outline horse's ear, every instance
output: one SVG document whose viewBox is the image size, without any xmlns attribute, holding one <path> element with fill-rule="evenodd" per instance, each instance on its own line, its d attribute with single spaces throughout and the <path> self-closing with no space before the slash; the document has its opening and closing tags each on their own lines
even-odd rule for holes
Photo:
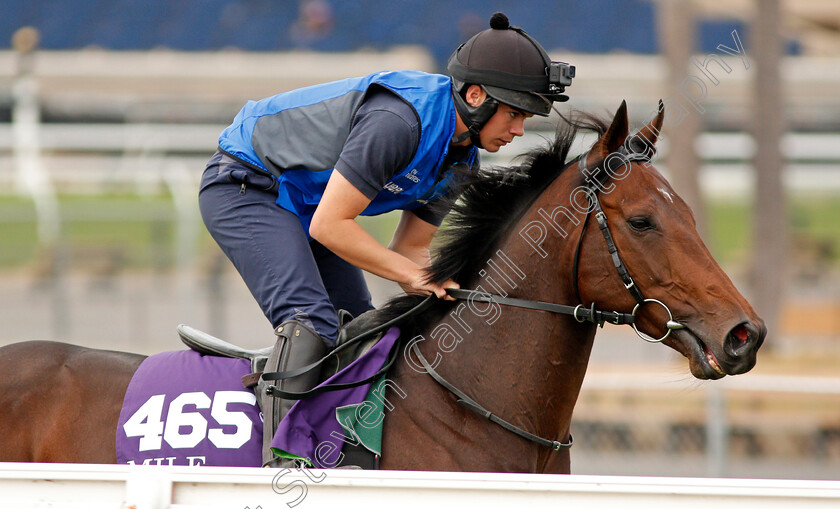
<svg viewBox="0 0 840 509">
<path fill-rule="evenodd" d="M 664 119 L 664 102 L 660 99 L 659 101 L 658 112 L 656 116 L 637 133 L 637 135 L 644 139 L 648 145 L 648 146 L 653 147 L 659 139 Z"/>
<path fill-rule="evenodd" d="M 623 100 L 607 130 L 593 146 L 593 149 L 603 157 L 607 156 L 620 148 L 629 134 L 629 124 L 626 101 Z"/>
</svg>

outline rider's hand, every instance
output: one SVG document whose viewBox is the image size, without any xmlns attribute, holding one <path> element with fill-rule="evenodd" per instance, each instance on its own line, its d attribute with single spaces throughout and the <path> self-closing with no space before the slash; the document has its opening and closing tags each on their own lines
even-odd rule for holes
<svg viewBox="0 0 840 509">
<path fill-rule="evenodd" d="M 440 284 L 434 284 L 426 281 L 427 275 L 424 270 L 418 270 L 408 282 L 399 284 L 405 292 L 411 294 L 418 294 L 427 295 L 433 293 L 439 298 L 454 301 L 454 298 L 447 294 L 446 288 L 461 288 L 456 282 L 450 279 Z"/>
</svg>

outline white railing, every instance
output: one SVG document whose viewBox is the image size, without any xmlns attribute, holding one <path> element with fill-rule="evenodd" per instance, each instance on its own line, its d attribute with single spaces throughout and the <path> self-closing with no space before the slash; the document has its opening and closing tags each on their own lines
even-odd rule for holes
<svg viewBox="0 0 840 509">
<path fill-rule="evenodd" d="M 369 508 L 415 508 L 480 507 L 488 509 L 533 506 L 537 507 L 651 509 L 664 508 L 696 509 L 734 505 L 742 509 L 793 508 L 800 509 L 840 507 L 840 481 L 666 478 L 431 472 L 320 470 L 307 471 L 248 468 L 182 467 L 139 467 L 123 465 L 88 465 L 0 463 L 0 508 L 124 508 L 143 509 L 188 508 L 263 509 L 289 507 L 312 508 L 354 506 Z"/>
<path fill-rule="evenodd" d="M 45 178 L 62 186 L 63 190 L 78 189 L 86 193 L 95 192 L 103 182 L 139 185 L 141 189 L 150 182 L 159 181 L 172 165 L 186 165 L 197 182 L 206 161 L 215 150 L 219 133 L 225 128 L 224 124 L 192 124 L 130 123 L 126 124 L 41 124 L 36 126 L 40 151 L 36 156 Z M 742 196 L 752 191 L 754 175 L 750 160 L 754 152 L 753 138 L 747 133 L 723 133 L 707 132 L 697 139 L 698 152 L 703 160 L 701 183 L 704 192 L 718 196 Z M 840 174 L 835 170 L 840 162 L 840 135 L 836 133 L 788 133 L 784 140 L 783 151 L 788 161 L 784 183 L 789 190 L 798 192 L 829 191 L 836 192 L 840 187 Z M 15 144 L 14 127 L 10 124 L 0 124 L 0 192 L 9 192 L 20 179 L 14 170 L 20 163 L 13 155 L 22 151 Z M 489 165 L 510 165 L 516 155 L 543 144 L 553 133 L 546 131 L 533 131 L 515 140 L 504 154 L 482 154 L 482 163 Z M 595 139 L 583 134 L 576 145 L 581 150 Z M 668 169 L 660 158 L 656 165 L 667 174 Z M 667 153 L 667 138 L 662 147 L 662 154 Z"/>
</svg>

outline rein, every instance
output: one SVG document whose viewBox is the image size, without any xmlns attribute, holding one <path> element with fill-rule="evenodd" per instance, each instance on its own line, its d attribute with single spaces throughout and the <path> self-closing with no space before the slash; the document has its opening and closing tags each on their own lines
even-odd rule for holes
<svg viewBox="0 0 840 509">
<path fill-rule="evenodd" d="M 607 245 L 608 251 L 621 281 L 637 303 L 630 313 L 597 310 L 593 301 L 588 308 L 582 304 L 574 306 L 508 297 L 475 290 L 448 288 L 447 293 L 455 299 L 492 303 L 571 316 L 580 323 L 589 322 L 601 327 L 606 323 L 621 325 L 631 325 L 639 337 L 646 341 L 656 343 L 664 341 L 673 330 L 682 329 L 684 325 L 674 320 L 670 309 L 659 300 L 645 298 L 622 261 L 603 210 L 598 199 L 599 188 L 591 182 L 587 182 L 590 205 L 582 227 L 573 261 L 573 287 L 579 301 L 578 270 L 581 250 L 587 226 L 593 214 Z M 560 442 L 539 437 L 500 418 L 479 404 L 436 372 L 414 343 L 410 347 L 426 371 L 435 381 L 458 398 L 457 403 L 511 432 L 525 439 L 556 451 L 570 448 L 573 444 L 573 438 L 570 433 L 568 442 Z M 276 380 L 292 378 L 319 366 L 327 359 L 351 344 L 384 330 L 430 307 L 436 298 L 431 295 L 407 312 L 387 322 L 348 341 L 317 362 L 294 370 L 262 374 L 263 380 Z M 666 323 L 667 332 L 661 338 L 650 338 L 639 331 L 635 323 L 638 310 L 647 303 L 657 303 L 665 309 L 669 317 Z M 338 390 L 354 387 L 368 383 L 386 373 L 394 363 L 398 354 L 391 354 L 381 369 L 373 376 L 350 383 L 321 386 L 309 391 L 298 393 L 281 391 L 272 385 L 266 388 L 267 394 L 288 399 L 301 399 L 328 391 Z M 629 152 L 624 144 L 615 154 L 622 156 L 613 158 L 609 156 L 595 167 L 596 173 L 604 173 L 603 182 L 608 180 L 613 169 L 607 161 L 618 159 L 622 165 L 634 161 L 650 162 L 650 151 Z M 588 151 L 577 158 L 579 171 L 586 170 Z M 629 144 L 637 149 L 641 141 L 630 139 Z M 398 353 L 399 347 L 393 350 Z"/>
<path fill-rule="evenodd" d="M 570 433 L 568 442 L 561 442 L 545 439 L 524 430 L 502 419 L 483 407 L 437 373 L 421 353 L 416 343 L 412 343 L 411 348 L 414 353 L 429 375 L 442 386 L 448 390 L 458 398 L 457 403 L 480 415 L 485 418 L 511 432 L 525 439 L 536 443 L 542 446 L 549 447 L 555 451 L 572 447 L 574 441 Z"/>
<path fill-rule="evenodd" d="M 626 288 L 637 302 L 631 313 L 597 310 L 593 301 L 588 308 L 581 304 L 574 306 L 500 296 L 492 293 L 465 289 L 447 289 L 447 293 L 457 299 L 499 304 L 572 316 L 580 323 L 589 322 L 602 327 L 606 323 L 618 325 L 631 325 L 637 334 L 645 341 L 658 343 L 664 341 L 673 330 L 681 329 L 685 326 L 673 320 L 673 316 L 669 308 L 659 300 L 645 298 L 631 276 L 620 255 L 607 221 L 607 217 L 598 200 L 598 188 L 594 183 L 588 182 L 590 206 L 583 224 L 573 260 L 573 286 L 575 294 L 581 300 L 578 284 L 578 270 L 581 250 L 587 226 L 593 214 L 607 245 L 608 250 L 619 277 Z M 667 333 L 659 338 L 649 338 L 639 331 L 634 322 L 639 308 L 648 303 L 657 303 L 665 309 L 669 317 L 666 323 Z M 604 159 L 604 167 L 596 166 L 594 174 L 604 173 L 604 182 L 609 179 L 612 168 L 605 170 L 606 166 L 615 166 L 635 161 L 649 162 L 652 155 L 649 151 L 631 152 L 623 146 L 615 153 L 622 157 L 608 157 Z M 576 159 L 581 172 L 586 169 L 588 151 Z M 629 144 L 640 149 L 639 140 L 630 140 Z M 606 161 L 613 161 L 617 164 L 611 165 Z"/>
<path fill-rule="evenodd" d="M 325 362 L 350 346 L 387 330 L 401 322 L 428 309 L 437 298 L 433 293 L 415 306 L 404 313 L 382 324 L 349 339 L 317 361 L 308 365 L 296 369 L 279 372 L 262 373 L 261 378 L 265 380 L 280 380 L 293 378 L 317 368 Z M 265 390 L 267 395 L 285 399 L 300 400 L 326 392 L 340 390 L 357 387 L 371 382 L 387 372 L 393 365 L 399 354 L 399 348 L 394 348 L 381 369 L 372 375 L 363 379 L 347 383 L 320 385 L 308 391 L 300 392 L 283 391 L 274 386 L 267 386 Z"/>
<path fill-rule="evenodd" d="M 590 204 L 581 231 L 573 261 L 573 287 L 576 294 L 581 301 L 578 284 L 578 270 L 581 250 L 587 225 L 593 214 L 598 224 L 619 277 L 626 288 L 637 302 L 631 313 L 597 310 L 593 301 L 588 309 L 582 304 L 573 306 L 507 297 L 489 293 L 466 289 L 447 289 L 447 293 L 457 299 L 492 303 L 571 316 L 580 323 L 590 322 L 601 327 L 607 322 L 619 325 L 629 324 L 643 340 L 656 343 L 664 341 L 673 330 L 684 328 L 684 324 L 674 321 L 670 309 L 659 300 L 645 298 L 635 283 L 621 258 L 608 224 L 607 219 L 598 199 L 598 187 L 589 182 L 588 193 Z M 457 402 L 494 423 L 523 438 L 556 451 L 562 448 L 570 448 L 574 442 L 570 433 L 568 442 L 564 443 L 545 439 L 528 432 L 500 418 L 477 403 L 435 371 L 414 343 L 411 347 L 418 359 L 431 377 L 458 398 Z M 647 303 L 657 303 L 667 311 L 669 318 L 666 324 L 667 330 L 666 334 L 659 338 L 650 338 L 642 334 L 636 326 L 635 321 L 638 310 Z M 629 152 L 623 145 L 618 153 L 623 157 L 615 158 L 626 162 L 637 161 L 649 162 L 651 154 L 647 152 Z M 585 169 L 588 152 L 577 158 L 581 172 Z M 609 177 L 609 173 L 605 169 L 606 163 L 604 168 L 596 167 L 596 171 L 606 173 L 605 182 Z M 609 156 L 604 161 L 611 160 Z M 629 141 L 633 146 L 634 140 Z"/>
<path fill-rule="evenodd" d="M 596 310 L 594 302 L 588 309 L 582 304 L 573 306 L 537 301 L 506 297 L 490 293 L 474 290 L 449 288 L 446 293 L 457 299 L 499 304 L 572 316 L 579 322 L 591 322 L 601 326 L 605 323 L 620 325 L 629 325 L 635 323 L 635 313 Z"/>
</svg>

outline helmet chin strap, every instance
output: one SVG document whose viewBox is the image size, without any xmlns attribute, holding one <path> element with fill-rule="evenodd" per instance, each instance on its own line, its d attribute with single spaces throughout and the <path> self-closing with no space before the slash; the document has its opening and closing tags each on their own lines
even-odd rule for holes
<svg viewBox="0 0 840 509">
<path fill-rule="evenodd" d="M 453 85 L 452 95 L 457 113 L 467 126 L 468 130 L 461 134 L 453 137 L 451 142 L 455 144 L 462 142 L 468 138 L 471 140 L 472 144 L 479 148 L 483 148 L 480 138 L 480 131 L 497 110 L 499 105 L 498 101 L 487 95 L 483 103 L 474 107 L 468 104 L 462 96 L 457 92 Z"/>
</svg>

